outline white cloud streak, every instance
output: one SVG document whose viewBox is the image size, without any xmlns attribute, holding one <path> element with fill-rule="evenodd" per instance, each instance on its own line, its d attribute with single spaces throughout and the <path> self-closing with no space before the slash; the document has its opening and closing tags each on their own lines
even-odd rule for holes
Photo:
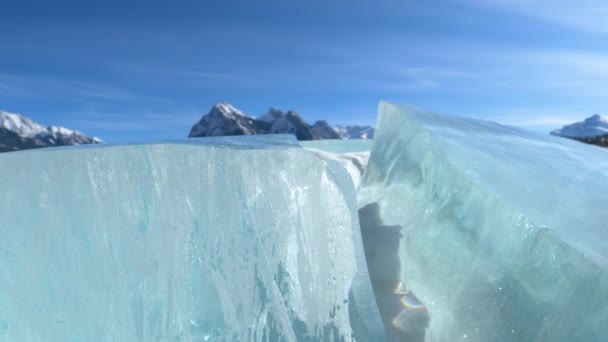
<svg viewBox="0 0 608 342">
<path fill-rule="evenodd" d="M 255 88 L 266 87 L 270 85 L 261 78 L 249 74 L 245 71 L 236 72 L 238 71 L 225 72 L 221 71 L 205 70 L 194 68 L 183 68 L 167 66 L 151 65 L 141 65 L 124 63 L 112 66 L 119 72 L 137 74 L 146 77 L 154 78 L 163 77 L 163 84 L 186 86 L 190 88 L 231 88 L 235 87 L 250 88 Z"/>
<path fill-rule="evenodd" d="M 497 9 L 504 10 L 530 17 L 537 18 L 564 26 L 571 27 L 590 32 L 604 34 L 608 34 L 608 26 L 605 19 L 608 18 L 608 3 L 604 0 L 580 0 L 576 1 L 568 0 L 453 0 L 455 1 L 477 7 Z"/>
<path fill-rule="evenodd" d="M 64 96 L 69 95 L 68 99 L 92 99 L 115 100 L 131 100 L 137 97 L 129 92 L 117 87 L 74 80 L 49 77 L 37 77 L 7 74 L 0 74 L 0 95 L 25 98 L 45 98 L 60 95 Z"/>
</svg>

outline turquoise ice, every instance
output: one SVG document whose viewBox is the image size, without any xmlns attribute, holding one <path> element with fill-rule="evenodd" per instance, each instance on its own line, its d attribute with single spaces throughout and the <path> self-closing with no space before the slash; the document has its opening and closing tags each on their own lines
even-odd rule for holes
<svg viewBox="0 0 608 342">
<path fill-rule="evenodd" d="M 546 136 L 488 122 L 426 112 L 410 107 L 382 103 L 370 159 L 358 195 L 359 207 L 378 206 L 381 225 L 400 227 L 401 233 L 399 248 L 401 292 L 410 291 L 425 305 L 430 317 L 426 341 L 602 341 L 608 339 L 608 209 L 608 150 L 556 137 Z M 405 322 L 402 326 L 407 329 L 416 328 L 414 322 Z"/>
<path fill-rule="evenodd" d="M 293 138 L 285 136 L 203 139 L 177 143 L 36 150 L 0 155 L 2 170 L 0 185 L 0 340 L 23 341 L 146 341 L 169 340 L 189 341 L 344 340 L 382 340 L 383 333 L 363 256 L 353 187 L 346 172 L 336 163 L 323 161 L 302 150 Z"/>
</svg>

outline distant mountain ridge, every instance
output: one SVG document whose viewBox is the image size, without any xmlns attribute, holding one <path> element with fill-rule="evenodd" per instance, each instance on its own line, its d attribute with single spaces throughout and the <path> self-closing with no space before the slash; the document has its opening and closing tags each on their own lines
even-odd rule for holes
<svg viewBox="0 0 608 342">
<path fill-rule="evenodd" d="M 594 114 L 583 121 L 563 126 L 562 128 L 551 131 L 551 135 L 559 136 L 576 140 L 587 143 L 604 147 L 608 147 L 608 116 L 596 114 Z"/>
<path fill-rule="evenodd" d="M 55 146 L 62 146 L 101 143 L 103 143 L 99 138 L 87 136 L 80 132 L 57 126 L 50 126 L 46 127 L 35 122 L 23 115 L 0 111 L 0 152 L 5 152 L 46 147 Z"/>
<path fill-rule="evenodd" d="M 308 124 L 299 114 L 291 110 L 284 112 L 276 108 L 272 107 L 264 114 L 256 118 L 250 116 L 226 102 L 219 102 L 191 128 L 189 137 L 201 137 L 262 134 L 294 134 L 298 140 L 346 139 L 367 139 L 373 137 L 373 128 L 368 126 L 359 126 L 347 127 L 337 126 L 333 128 L 324 120 L 317 121 L 312 125 Z"/>
<path fill-rule="evenodd" d="M 374 134 L 374 128 L 370 126 L 343 126 L 337 125 L 334 129 L 339 135 L 343 139 L 372 139 Z"/>
</svg>

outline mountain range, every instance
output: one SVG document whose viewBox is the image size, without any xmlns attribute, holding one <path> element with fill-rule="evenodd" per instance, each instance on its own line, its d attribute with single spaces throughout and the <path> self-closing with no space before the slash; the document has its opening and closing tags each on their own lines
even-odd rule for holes
<svg viewBox="0 0 608 342">
<path fill-rule="evenodd" d="M 264 114 L 256 118 L 248 115 L 226 102 L 219 102 L 191 128 L 189 137 L 231 136 L 238 135 L 271 134 L 293 134 L 299 140 L 344 139 L 372 139 L 374 134 L 374 128 L 369 126 L 331 126 L 324 120 L 319 120 L 310 125 L 297 113 L 291 110 L 284 112 L 276 108 L 271 108 Z M 90 137 L 78 131 L 56 126 L 44 126 L 31 120 L 23 115 L 0 111 L 0 152 L 5 152 L 46 147 L 102 143 L 103 141 L 95 137 Z M 576 122 L 550 132 L 550 134 L 604 147 L 608 147 L 608 116 L 595 114 L 580 122 Z"/>
<path fill-rule="evenodd" d="M 576 140 L 587 143 L 604 147 L 608 147 L 608 116 L 596 114 L 594 114 L 583 121 L 563 126 L 562 128 L 551 131 L 551 135 L 559 136 Z"/>
<path fill-rule="evenodd" d="M 89 137 L 80 132 L 57 126 L 50 126 L 46 127 L 22 115 L 0 111 L 0 152 L 5 152 L 54 146 L 62 146 L 101 143 L 103 142 L 95 137 Z"/>
<path fill-rule="evenodd" d="M 189 137 L 201 137 L 262 134 L 293 134 L 299 140 L 344 139 L 369 139 L 373 138 L 374 129 L 369 126 L 352 126 L 346 127 L 340 126 L 332 127 L 324 120 L 319 120 L 310 125 L 297 113 L 291 110 L 284 112 L 276 108 L 271 108 L 264 114 L 256 118 L 248 115 L 226 102 L 219 102 L 191 128 Z"/>
<path fill-rule="evenodd" d="M 270 108 L 268 112 L 256 118 L 249 116 L 240 110 L 225 102 L 219 102 L 191 128 L 189 137 L 225 136 L 236 135 L 271 134 L 293 134 L 299 140 L 342 139 L 373 139 L 374 129 L 369 126 L 331 126 L 324 120 L 319 120 L 310 125 L 295 111 L 284 112 L 275 108 Z M 46 147 L 103 143 L 99 138 L 88 136 L 78 131 L 58 126 L 44 126 L 32 120 L 21 114 L 0 111 L 0 152 L 5 152 Z"/>
</svg>

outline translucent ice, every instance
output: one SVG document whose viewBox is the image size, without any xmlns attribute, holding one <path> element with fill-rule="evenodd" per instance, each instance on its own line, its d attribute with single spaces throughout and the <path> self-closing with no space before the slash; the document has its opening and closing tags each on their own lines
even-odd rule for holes
<svg viewBox="0 0 608 342">
<path fill-rule="evenodd" d="M 37 150 L 0 155 L 2 170 L 0 181 L 0 340 L 24 341 L 35 340 L 73 341 L 232 340 L 248 341 L 307 340 L 382 340 L 384 334 L 369 281 L 361 245 L 354 190 L 345 171 L 336 163 L 322 161 L 299 147 L 293 138 L 269 136 L 191 140 L 181 143 Z"/>
<path fill-rule="evenodd" d="M 378 218 L 362 221 L 363 229 L 399 229 L 401 236 L 398 249 L 401 285 L 394 293 L 410 293 L 422 302 L 412 305 L 402 300 L 404 313 L 413 313 L 419 307 L 428 309 L 430 320 L 426 341 L 604 341 L 608 339 L 608 212 L 608 150 L 560 138 L 541 135 L 493 123 L 425 112 L 411 107 L 382 103 L 370 159 L 358 195 L 359 207 L 376 209 Z M 428 323 L 422 319 L 416 327 L 418 317 L 390 321 L 398 328 L 413 331 Z M 380 252 L 383 244 L 371 245 Z"/>
<path fill-rule="evenodd" d="M 219 138 L 124 146 L 91 146 L 0 154 L 0 340 L 135 341 L 164 340 L 195 341 L 386 341 L 605 341 L 608 337 L 608 209 L 608 150 L 486 122 L 435 114 L 383 103 L 368 166 L 364 168 L 370 142 L 317 142 L 301 144 L 286 136 Z M 357 195 L 352 184 L 366 170 Z"/>
<path fill-rule="evenodd" d="M 372 140 L 364 139 L 327 139 L 325 140 L 303 141 L 299 142 L 302 147 L 308 149 L 312 149 L 324 151 L 326 152 L 342 154 L 347 153 L 359 153 L 368 152 L 371 150 Z"/>
<path fill-rule="evenodd" d="M 355 189 L 359 186 L 369 158 L 371 146 L 371 141 L 362 139 L 342 140 L 332 139 L 322 140 L 300 142 L 301 146 L 310 151 L 319 158 L 325 160 L 331 160 L 339 162 L 346 170 L 352 179 Z"/>
</svg>

